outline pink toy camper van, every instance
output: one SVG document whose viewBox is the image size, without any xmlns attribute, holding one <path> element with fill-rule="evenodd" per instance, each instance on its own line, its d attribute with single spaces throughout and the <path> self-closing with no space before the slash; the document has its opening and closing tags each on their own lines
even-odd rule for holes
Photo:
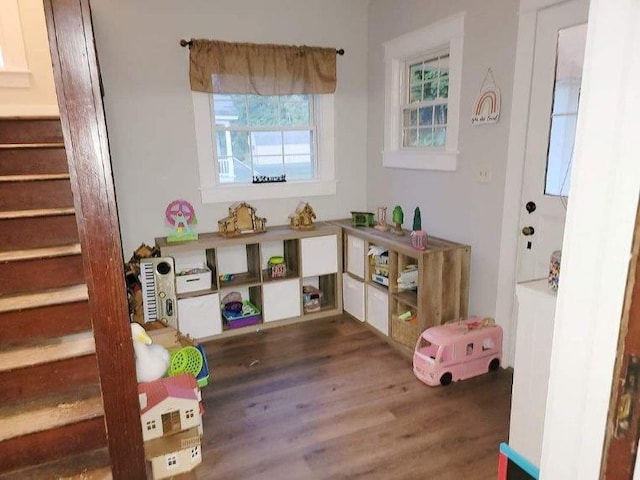
<svg viewBox="0 0 640 480">
<path fill-rule="evenodd" d="M 468 319 L 453 322 L 427 329 L 421 335 L 416 345 L 413 360 L 413 371 L 418 379 L 430 386 L 446 385 L 452 382 L 465 379 L 491 371 L 497 370 L 501 363 L 503 333 L 501 327 L 494 324 L 493 319 L 487 319 L 479 317 L 473 317 Z"/>
</svg>

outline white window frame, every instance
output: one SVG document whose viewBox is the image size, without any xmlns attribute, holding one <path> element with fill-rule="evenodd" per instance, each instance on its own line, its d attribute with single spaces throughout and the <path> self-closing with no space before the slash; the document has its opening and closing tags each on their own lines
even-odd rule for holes
<svg viewBox="0 0 640 480">
<path fill-rule="evenodd" d="M 19 6 L 17 0 L 0 0 L 0 48 L 3 56 L 4 64 L 0 69 L 0 87 L 17 88 L 29 88 L 31 84 L 31 75 L 28 66 L 21 23 Z"/>
<path fill-rule="evenodd" d="M 336 191 L 334 156 L 334 95 L 316 95 L 317 133 L 316 179 L 306 181 L 288 181 L 284 183 L 260 184 L 223 184 L 218 181 L 217 173 L 216 150 L 214 144 L 212 110 L 212 94 L 200 92 L 192 92 L 200 181 L 202 203 L 210 203 L 259 200 L 264 199 L 297 198 L 325 195 L 335 195 Z"/>
<path fill-rule="evenodd" d="M 396 38 L 384 43 L 385 57 L 385 112 L 383 166 L 396 168 L 456 171 L 459 142 L 460 107 L 464 24 L 464 12 L 456 15 Z M 402 147 L 402 121 L 401 117 L 405 94 L 405 71 L 409 60 L 428 55 L 433 52 L 445 50 L 449 50 L 449 84 L 447 108 L 447 139 L 444 147 Z"/>
</svg>

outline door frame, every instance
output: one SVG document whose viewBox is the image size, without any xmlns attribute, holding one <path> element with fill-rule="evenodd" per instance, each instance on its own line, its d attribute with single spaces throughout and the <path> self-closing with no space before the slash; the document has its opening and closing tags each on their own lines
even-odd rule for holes
<svg viewBox="0 0 640 480">
<path fill-rule="evenodd" d="M 518 250 L 520 243 L 520 229 L 522 186 L 524 172 L 534 60 L 536 31 L 538 23 L 538 15 L 541 10 L 568 2 L 573 0 L 521 0 L 518 18 L 518 31 L 509 136 L 502 220 L 495 314 L 498 323 L 503 327 L 505 340 L 503 346 L 503 366 L 513 366 L 515 352 L 516 310 L 515 288 L 517 275 Z"/>
</svg>

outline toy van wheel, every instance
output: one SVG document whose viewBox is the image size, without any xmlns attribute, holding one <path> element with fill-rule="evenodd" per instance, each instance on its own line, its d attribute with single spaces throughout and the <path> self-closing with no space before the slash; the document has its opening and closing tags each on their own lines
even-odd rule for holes
<svg viewBox="0 0 640 480">
<path fill-rule="evenodd" d="M 496 358 L 491 361 L 489 365 L 488 371 L 491 372 L 497 371 L 500 365 L 500 363 L 499 359 Z"/>
<path fill-rule="evenodd" d="M 450 384 L 452 381 L 452 374 L 450 373 L 445 373 L 440 379 L 440 381 L 441 385 L 445 386 Z"/>
</svg>

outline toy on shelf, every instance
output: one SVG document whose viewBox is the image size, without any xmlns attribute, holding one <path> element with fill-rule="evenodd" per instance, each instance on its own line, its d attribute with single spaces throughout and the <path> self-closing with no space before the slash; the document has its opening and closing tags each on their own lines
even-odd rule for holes
<svg viewBox="0 0 640 480">
<path fill-rule="evenodd" d="M 266 229 L 266 219 L 255 215 L 256 209 L 245 202 L 236 202 L 229 207 L 229 215 L 218 221 L 218 229 L 220 234 L 224 236 L 234 236 L 249 233 L 263 233 Z"/>
<path fill-rule="evenodd" d="M 392 232 L 397 235 L 400 236 L 404 235 L 404 232 L 402 228 L 402 225 L 404 221 L 404 214 L 400 206 L 395 206 L 392 215 L 392 219 L 395 226 Z"/>
<path fill-rule="evenodd" d="M 313 229 L 313 220 L 317 219 L 312 207 L 308 203 L 304 202 L 300 202 L 297 206 L 295 212 L 289 215 L 290 224 L 290 228 L 295 229 Z"/>
<path fill-rule="evenodd" d="M 418 379 L 430 386 L 446 385 L 454 381 L 462 380 L 485 373 L 497 370 L 501 363 L 503 333 L 501 327 L 496 325 L 492 318 L 472 317 L 468 319 L 456 321 L 426 329 L 420 336 L 416 345 L 413 358 L 413 371 Z"/>
<path fill-rule="evenodd" d="M 285 258 L 282 256 L 273 256 L 268 259 L 268 263 L 267 263 L 269 275 L 272 278 L 283 278 L 287 276 L 287 266 L 285 262 Z"/>
<path fill-rule="evenodd" d="M 323 295 L 321 290 L 311 285 L 303 285 L 303 308 L 305 313 L 309 313 L 319 311 L 322 306 L 322 299 Z"/>
<path fill-rule="evenodd" d="M 153 344 L 151 338 L 142 326 L 136 323 L 131 323 L 131 330 L 136 363 L 136 373 L 138 382 L 150 382 L 158 379 L 164 376 L 169 367 L 170 355 L 167 349 L 161 345 Z"/>
<path fill-rule="evenodd" d="M 356 227 L 371 227 L 375 225 L 374 218 L 374 214 L 370 212 L 363 212 L 351 211 L 352 221 L 352 225 Z"/>
<path fill-rule="evenodd" d="M 194 240 L 198 240 L 198 234 L 194 231 L 193 226 L 197 224 L 197 221 L 194 208 L 188 201 L 180 199 L 170 202 L 165 211 L 166 222 L 174 228 L 173 233 L 167 236 L 167 242 L 176 242 Z"/>
<path fill-rule="evenodd" d="M 421 229 L 421 215 L 419 207 L 416 207 L 414 211 L 413 226 L 413 230 L 411 233 L 411 243 L 412 247 L 422 251 L 426 250 L 427 238 L 427 233 Z"/>
<path fill-rule="evenodd" d="M 388 287 L 389 283 L 389 255 L 388 250 L 383 247 L 371 245 L 368 252 L 369 261 L 371 266 L 371 280 L 377 283 Z"/>
<path fill-rule="evenodd" d="M 406 267 L 400 274 L 397 281 L 397 286 L 400 291 L 409 290 L 416 290 L 418 285 L 418 265 L 412 264 Z"/>
<path fill-rule="evenodd" d="M 222 299 L 221 304 L 222 315 L 225 321 L 226 326 L 230 329 L 243 327 L 260 323 L 261 319 L 261 311 L 249 300 L 243 300 L 242 295 L 238 292 L 231 292 Z"/>
<path fill-rule="evenodd" d="M 373 227 L 381 231 L 385 231 L 385 232 L 389 230 L 389 227 L 386 221 L 386 217 L 387 207 L 378 207 L 377 212 L 377 219 L 376 223 Z"/>
</svg>

